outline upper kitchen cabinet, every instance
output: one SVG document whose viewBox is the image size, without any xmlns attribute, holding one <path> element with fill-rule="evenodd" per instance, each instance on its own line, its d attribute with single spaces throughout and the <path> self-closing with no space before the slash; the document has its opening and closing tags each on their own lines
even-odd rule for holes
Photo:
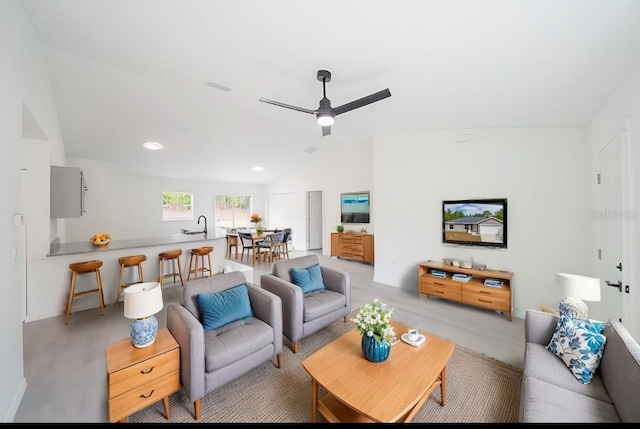
<svg viewBox="0 0 640 429">
<path fill-rule="evenodd" d="M 84 201 L 85 193 L 87 189 L 82 168 L 73 167 L 51 166 L 50 179 L 50 218 L 68 218 L 81 217 L 85 211 Z"/>
</svg>

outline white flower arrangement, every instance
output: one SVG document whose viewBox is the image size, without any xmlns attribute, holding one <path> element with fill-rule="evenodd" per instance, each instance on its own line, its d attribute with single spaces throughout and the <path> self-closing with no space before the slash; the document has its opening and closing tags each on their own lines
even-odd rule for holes
<svg viewBox="0 0 640 429">
<path fill-rule="evenodd" d="M 361 334 L 373 337 L 379 342 L 385 342 L 390 345 L 397 342 L 396 334 L 390 323 L 390 317 L 394 310 L 375 298 L 371 303 L 363 305 L 360 309 L 356 317 L 349 320 L 356 324 L 356 327 Z"/>
</svg>

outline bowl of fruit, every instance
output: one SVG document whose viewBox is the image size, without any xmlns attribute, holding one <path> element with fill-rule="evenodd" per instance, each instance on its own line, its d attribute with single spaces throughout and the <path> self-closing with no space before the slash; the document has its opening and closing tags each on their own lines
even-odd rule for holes
<svg viewBox="0 0 640 429">
<path fill-rule="evenodd" d="M 99 233 L 90 237 L 90 241 L 93 245 L 98 246 L 105 246 L 111 241 L 111 237 L 110 234 L 104 233 Z"/>
</svg>

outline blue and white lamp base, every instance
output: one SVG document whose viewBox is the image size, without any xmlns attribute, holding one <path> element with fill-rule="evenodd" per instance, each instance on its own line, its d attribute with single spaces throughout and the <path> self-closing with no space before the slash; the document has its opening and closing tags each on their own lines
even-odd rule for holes
<svg viewBox="0 0 640 429">
<path fill-rule="evenodd" d="M 131 339 L 134 346 L 138 348 L 142 348 L 147 347 L 154 343 L 158 329 L 158 322 L 156 317 L 152 315 L 150 317 L 142 319 L 133 319 L 131 326 Z"/>
</svg>

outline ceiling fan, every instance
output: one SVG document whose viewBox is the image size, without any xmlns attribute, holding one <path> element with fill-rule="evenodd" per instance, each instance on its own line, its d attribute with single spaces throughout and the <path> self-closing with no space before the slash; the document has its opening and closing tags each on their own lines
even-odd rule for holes
<svg viewBox="0 0 640 429">
<path fill-rule="evenodd" d="M 331 81 L 331 73 L 326 70 L 318 70 L 317 75 L 317 79 L 323 83 L 323 98 L 320 100 L 318 109 L 314 110 L 299 107 L 267 99 L 261 97 L 259 101 L 294 110 L 315 115 L 318 123 L 322 128 L 322 135 L 326 136 L 331 134 L 331 126 L 334 122 L 335 116 L 364 106 L 391 96 L 391 94 L 388 88 L 375 93 L 334 108 L 331 107 L 330 101 L 326 96 L 326 83 Z"/>
</svg>

